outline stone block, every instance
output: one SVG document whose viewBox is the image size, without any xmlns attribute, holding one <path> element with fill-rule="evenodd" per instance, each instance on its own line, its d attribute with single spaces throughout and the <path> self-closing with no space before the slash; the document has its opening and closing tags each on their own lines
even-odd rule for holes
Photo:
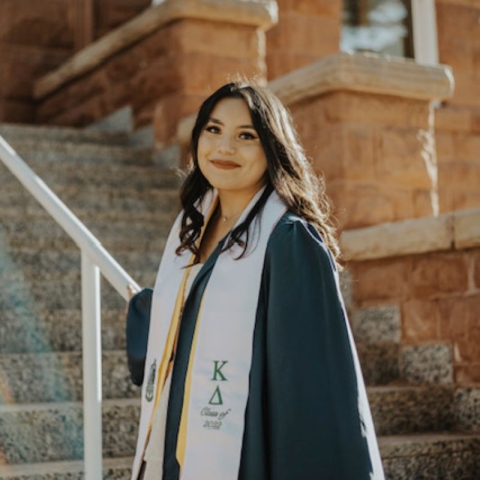
<svg viewBox="0 0 480 480">
<path fill-rule="evenodd" d="M 436 6 L 437 24 L 439 25 L 440 39 L 452 37 L 470 38 L 472 39 L 479 38 L 480 32 L 480 26 L 478 23 L 478 9 L 473 6 L 455 4 L 451 2 L 439 1 Z"/>
<path fill-rule="evenodd" d="M 352 329 L 356 341 L 383 342 L 388 342 L 399 343 L 401 335 L 401 323 L 400 310 L 398 305 L 388 305 L 386 306 L 379 306 L 355 310 L 352 317 Z"/>
<path fill-rule="evenodd" d="M 454 234 L 455 248 L 460 249 L 475 247 L 480 247 L 480 208 L 477 209 L 465 210 L 457 212 L 453 215 L 454 221 Z M 480 164 L 479 166 L 479 172 L 480 170 Z"/>
<path fill-rule="evenodd" d="M 415 257 L 412 258 L 412 268 L 409 280 L 412 292 L 416 297 L 429 298 L 442 294 L 446 294 L 466 292 L 468 288 L 468 282 L 467 261 L 465 255 L 459 252 L 441 253 Z"/>
<path fill-rule="evenodd" d="M 473 53 L 473 43 L 472 39 L 468 37 L 450 36 L 442 36 L 439 45 L 439 59 L 440 63 L 449 65 L 453 68 L 453 72 L 455 76 L 458 74 L 470 74 L 474 72 Z"/>
<path fill-rule="evenodd" d="M 263 60 L 258 58 L 250 58 L 236 59 L 232 57 L 216 56 L 208 56 L 201 53 L 191 52 L 181 56 L 180 73 L 182 79 L 181 84 L 183 93 L 189 95 L 202 95 L 205 97 L 224 84 L 233 81 L 243 78 L 256 79 L 260 81 L 266 76 L 266 66 Z"/>
<path fill-rule="evenodd" d="M 9 402 L 16 403 L 39 403 L 69 401 L 81 401 L 83 397 L 83 371 L 82 356 L 81 352 L 58 353 L 54 352 L 30 354 L 0 354 L 0 363 L 2 371 L 2 381 L 3 387 L 9 391 Z M 140 391 L 130 380 L 125 350 L 102 352 L 102 386 L 103 399 L 128 398 L 138 398 Z M 6 404 L 6 399 L 1 397 L 0 404 Z"/>
<path fill-rule="evenodd" d="M 339 49 L 339 42 L 340 30 L 339 19 L 333 16 L 324 16 L 300 13 L 292 11 L 288 11 L 285 13 L 280 13 L 279 22 L 267 35 L 267 40 L 268 50 L 270 48 L 292 52 L 307 53 L 320 56 L 336 53 Z"/>
<path fill-rule="evenodd" d="M 381 184 L 387 184 L 399 186 L 423 188 L 428 190 L 434 188 L 434 180 L 431 172 L 434 168 L 435 164 L 433 145 L 433 132 L 404 129 L 387 129 L 376 133 L 374 144 L 375 179 Z"/>
<path fill-rule="evenodd" d="M 454 374 L 455 384 L 462 386 L 476 384 L 480 384 L 480 363 L 470 363 L 468 364 L 458 364 L 454 365 Z"/>
<path fill-rule="evenodd" d="M 105 69 L 99 69 L 65 87 L 44 100 L 38 106 L 36 112 L 37 117 L 40 122 L 46 122 L 52 120 L 54 123 L 63 124 L 51 119 L 63 116 L 73 120 L 65 121 L 64 125 L 76 126 L 85 125 L 104 116 L 100 113 L 104 107 L 97 111 L 99 104 L 105 105 L 104 97 L 106 93 L 110 91 L 112 85 L 106 74 Z M 85 113 L 87 105 L 92 107 L 91 116 L 92 120 L 76 124 L 74 119 L 75 117 L 74 110 L 78 109 Z M 84 114 L 88 117 L 88 111 Z"/>
<path fill-rule="evenodd" d="M 480 253 L 477 249 L 471 254 L 472 256 L 471 261 L 473 261 L 473 278 L 474 288 L 478 290 L 479 288 L 480 290 Z"/>
<path fill-rule="evenodd" d="M 339 22 L 342 10 L 342 3 L 338 0 L 277 0 L 279 7 L 281 17 L 283 12 L 292 12 L 290 11 L 311 15 L 319 15 L 337 17 Z"/>
<path fill-rule="evenodd" d="M 35 116 L 34 106 L 29 102 L 10 100 L 0 100 L 0 122 L 19 123 L 33 123 Z"/>
<path fill-rule="evenodd" d="M 437 155 L 438 163 L 440 168 L 442 161 L 454 161 L 456 153 L 455 147 L 454 134 L 452 131 L 439 130 L 435 130 L 435 143 Z"/>
<path fill-rule="evenodd" d="M 462 161 L 454 160 L 450 161 L 444 160 L 438 163 L 439 188 L 444 188 L 461 187 L 467 190 L 475 190 L 480 184 L 480 162 L 476 161 Z"/>
<path fill-rule="evenodd" d="M 453 97 L 448 102 L 449 105 L 468 107 L 474 107 L 476 108 L 480 107 L 480 83 L 475 75 L 471 74 L 464 74 L 460 73 L 455 76 L 455 89 Z"/>
<path fill-rule="evenodd" d="M 476 478 L 478 470 L 478 464 L 477 460 L 480 441 L 479 437 L 466 434 L 444 433 L 431 433 L 400 436 L 391 436 L 378 439 L 386 478 L 402 480 L 425 479 L 429 478 L 447 480 L 472 479 Z"/>
<path fill-rule="evenodd" d="M 74 29 L 73 6 L 72 2 L 61 1 L 37 2 L 33 0 L 24 0 L 20 2 L 15 0 L 3 0 L 2 11 L 2 36 L 0 40 L 10 44 L 26 45 L 68 49 L 72 51 L 74 47 Z"/>
<path fill-rule="evenodd" d="M 350 126 L 330 125 L 326 124 L 323 128 L 318 127 L 311 137 L 302 136 L 307 154 L 312 160 L 314 168 L 323 172 L 327 182 L 338 180 L 347 180 L 371 182 L 374 177 L 374 165 L 373 160 L 374 144 L 372 132 L 368 127 L 358 126 Z"/>
<path fill-rule="evenodd" d="M 438 299 L 435 302 L 438 314 L 438 322 L 440 338 L 446 340 L 455 340 L 465 338 L 468 334 L 468 330 L 470 321 L 469 318 L 471 314 L 471 299 L 462 295 L 456 295 Z M 462 361 L 458 356 L 458 351 L 454 349 L 455 362 Z"/>
<path fill-rule="evenodd" d="M 366 343 L 355 341 L 364 380 L 367 385 L 386 385 L 399 380 L 399 344 L 382 342 L 378 343 Z"/>
<path fill-rule="evenodd" d="M 186 19 L 179 22 L 178 23 L 172 33 L 172 41 L 176 42 L 179 49 L 179 53 L 183 54 L 191 52 L 202 53 L 208 55 L 238 59 L 243 58 L 253 59 L 258 57 L 261 52 L 264 51 L 265 34 L 252 26 L 233 25 L 228 23 L 214 22 L 203 20 Z"/>
<path fill-rule="evenodd" d="M 470 161 L 477 164 L 480 170 L 480 160 L 479 156 L 480 148 L 480 135 L 476 135 L 471 133 L 461 134 L 460 133 L 453 136 L 454 140 L 455 154 L 457 160 Z"/>
<path fill-rule="evenodd" d="M 391 127 L 419 129 L 428 130 L 432 125 L 431 110 L 427 102 L 421 100 L 404 98 L 381 94 L 373 94 L 358 92 L 338 91 L 321 97 L 317 101 L 322 103 L 325 110 L 325 115 L 330 122 L 351 123 L 376 126 L 382 129 Z"/>
<path fill-rule="evenodd" d="M 480 189 L 471 187 L 467 189 L 459 185 L 453 185 L 451 186 L 443 184 L 439 186 L 439 194 L 440 212 L 453 212 L 461 210 L 476 208 L 480 207 Z"/>
<path fill-rule="evenodd" d="M 38 405 L 21 405 L 5 406 L 0 409 L 0 441 L 2 442 L 3 464 L 19 464 L 76 459 L 81 459 L 84 453 L 83 444 L 83 423 L 82 404 L 76 402 Z M 134 455 L 140 410 L 139 399 L 127 399 L 125 400 L 108 400 L 103 402 L 102 417 L 103 456 L 108 457 Z"/>
<path fill-rule="evenodd" d="M 408 255 L 440 250 L 448 250 L 452 247 L 453 235 L 453 220 L 451 215 L 444 215 L 440 216 L 408 220 L 400 222 L 383 224 L 361 229 L 343 231 L 340 238 L 340 242 L 343 254 L 347 260 L 363 260 Z"/>
<path fill-rule="evenodd" d="M 299 52 L 291 52 L 268 47 L 266 61 L 269 81 L 270 80 L 274 79 L 286 74 L 310 65 L 319 59 L 318 55 L 301 53 Z"/>
<path fill-rule="evenodd" d="M 429 210 L 420 210 L 414 202 L 412 189 L 404 187 L 398 187 L 390 185 L 381 185 L 373 182 L 367 183 L 341 181 L 327 182 L 327 193 L 332 200 L 335 207 L 335 214 L 338 220 L 340 230 L 360 228 L 387 222 L 394 222 L 410 218 L 415 218 L 427 216 L 433 214 L 433 204 L 427 205 Z"/>
<path fill-rule="evenodd" d="M 173 142 L 176 136 L 178 121 L 188 115 L 196 112 L 205 99 L 206 95 L 186 95 L 179 93 L 164 98 L 157 102 L 154 113 L 154 119 L 155 137 L 157 145 L 162 148 Z M 191 129 L 188 136 L 188 142 L 190 139 Z"/>
<path fill-rule="evenodd" d="M 446 383 L 448 384 L 453 382 L 453 368 L 452 349 L 450 344 L 423 344 L 419 345 L 409 345 L 401 347 L 400 362 L 400 368 L 401 376 L 410 382 L 429 383 Z"/>
<path fill-rule="evenodd" d="M 472 387 L 467 387 L 465 388 L 458 388 L 455 392 L 454 398 L 455 406 L 456 427 L 461 430 L 466 431 L 480 432 L 480 388 Z"/>
<path fill-rule="evenodd" d="M 68 58 L 70 52 L 30 46 L 20 46 L 0 45 L 0 55 L 2 59 L 2 83 L 3 94 L 6 98 L 21 100 L 21 99 L 31 101 L 32 89 L 34 81 L 49 71 L 55 68 Z"/>
<path fill-rule="evenodd" d="M 76 127 L 85 127 L 99 120 L 110 113 L 106 99 L 101 96 L 95 96 L 78 105 L 66 111 L 61 111 L 49 118 L 44 118 L 41 116 L 37 116 L 38 120 L 47 125 L 52 125 Z"/>
<path fill-rule="evenodd" d="M 438 131 L 449 131 L 447 132 L 456 131 L 465 132 L 469 133 L 471 131 L 472 123 L 472 113 L 471 109 L 465 108 L 457 108 L 446 105 L 439 108 L 435 109 L 435 128 L 437 131 L 437 143 L 438 141 Z"/>
<path fill-rule="evenodd" d="M 477 38 L 477 40 L 473 42 L 473 73 L 477 79 L 480 77 L 480 43 Z"/>
<path fill-rule="evenodd" d="M 454 422 L 453 401 L 453 387 L 444 385 L 428 385 L 430 386 L 400 387 L 389 386 L 385 387 L 368 387 L 368 397 L 377 436 L 406 434 L 417 432 L 436 432 L 448 430 L 452 427 Z"/>
<path fill-rule="evenodd" d="M 399 259 L 379 260 L 365 262 L 353 263 L 348 267 L 352 273 L 353 283 L 353 295 L 355 303 L 360 306 L 370 303 L 383 304 L 388 303 L 388 301 L 397 302 L 407 296 L 409 291 L 408 281 L 409 277 L 410 259 L 406 258 Z"/>
<path fill-rule="evenodd" d="M 403 302 L 401 306 L 402 316 L 402 338 L 405 342 L 416 343 L 437 340 L 439 337 L 437 312 L 435 303 L 429 300 L 424 300 L 413 299 Z"/>
</svg>

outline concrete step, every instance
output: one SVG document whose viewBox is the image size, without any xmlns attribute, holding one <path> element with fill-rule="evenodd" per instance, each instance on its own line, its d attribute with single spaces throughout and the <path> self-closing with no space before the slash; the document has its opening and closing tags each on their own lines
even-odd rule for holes
<svg viewBox="0 0 480 480">
<path fill-rule="evenodd" d="M 41 161 L 41 155 L 34 155 L 31 159 L 23 158 L 26 162 L 39 177 L 48 185 L 60 184 L 79 187 L 109 187 L 121 190 L 126 184 L 130 188 L 146 190 L 156 188 L 178 188 L 181 180 L 177 170 L 154 166 L 136 165 L 123 165 L 113 159 L 109 164 L 104 163 L 70 162 L 66 159 L 59 158 L 56 162 Z M 7 185 L 16 184 L 17 180 L 10 174 L 6 167 L 0 164 L 0 186 L 2 190 Z"/>
<path fill-rule="evenodd" d="M 452 480 L 480 480 L 480 436 L 457 433 L 423 434 L 381 437 L 378 439 L 385 473 L 386 480 L 427 480 L 431 479 Z"/>
<path fill-rule="evenodd" d="M 75 461 L 69 461 L 47 462 L 24 465 L 0 465 L 0 477 L 4 480 L 84 480 L 84 464 L 83 460 L 77 460 Z M 103 480 L 130 480 L 131 474 L 131 467 L 133 463 L 133 457 L 120 457 L 116 458 L 105 458 L 103 461 Z"/>
<path fill-rule="evenodd" d="M 80 258 L 80 251 L 60 250 L 47 249 L 43 251 L 38 251 L 34 249 L 22 249 L 18 248 L 8 252 L 0 251 L 0 274 L 4 278 L 0 278 L 0 282 L 10 276 L 7 281 L 14 281 L 15 275 L 19 275 L 24 272 L 23 278 L 41 281 L 44 274 L 43 280 L 55 281 L 56 280 L 61 280 L 61 275 L 70 272 L 79 272 Z M 156 272 L 160 261 L 162 252 L 141 252 L 133 251 L 127 252 L 121 251 L 116 255 L 115 260 L 131 272 Z"/>
<path fill-rule="evenodd" d="M 40 309 L 34 312 L 26 308 L 14 308 L 0 311 L 0 350 L 1 354 L 17 353 L 66 352 L 77 352 L 82 350 L 82 321 L 80 309 Z M 106 307 L 102 308 L 102 350 L 125 350 L 125 304 L 119 309 L 109 311 Z"/>
<path fill-rule="evenodd" d="M 58 184 L 48 185 L 60 199 L 64 203 L 73 211 L 88 211 L 97 210 L 103 213 L 108 213 L 113 210 L 129 217 L 145 214 L 154 215 L 160 213 L 167 214 L 178 213 L 180 209 L 179 193 L 177 188 L 155 188 L 139 190 L 126 185 L 121 189 L 114 189 L 103 186 L 94 187 L 90 186 L 77 186 Z M 4 212 L 12 218 L 13 213 L 7 214 L 10 209 L 17 214 L 27 214 L 34 215 L 37 210 L 45 211 L 36 200 L 32 197 L 30 193 L 15 181 L 10 185 L 2 186 L 0 197 L 0 212 Z"/>
<path fill-rule="evenodd" d="M 401 319 L 400 310 L 398 305 L 385 305 L 367 308 L 356 309 L 350 317 L 351 319 L 352 330 L 354 337 L 357 342 L 382 342 L 399 343 L 401 335 Z"/>
<path fill-rule="evenodd" d="M 88 143 L 101 145 L 124 144 L 128 144 L 130 136 L 127 132 L 119 132 L 92 130 L 84 129 L 61 127 L 54 127 L 32 126 L 16 124 L 0 124 L 0 135 L 4 137 L 9 143 L 20 143 L 26 141 L 46 141 L 55 142 Z"/>
<path fill-rule="evenodd" d="M 398 344 L 392 342 L 388 343 L 384 342 L 371 343 L 357 342 L 356 346 L 360 362 L 365 383 L 368 385 L 385 385 L 400 379 L 399 360 L 399 353 L 400 349 Z"/>
<path fill-rule="evenodd" d="M 81 302 L 81 286 L 79 274 L 63 274 L 64 282 L 60 282 L 61 270 L 54 273 L 59 282 L 52 282 L 47 279 L 53 277 L 37 271 L 33 273 L 24 272 L 28 280 L 15 281 L 11 280 L 12 276 L 6 275 L 0 279 L 0 311 L 7 311 L 20 312 L 26 310 L 34 315 L 44 309 L 69 309 L 80 308 Z M 103 281 L 101 288 L 101 304 L 108 309 L 120 309 L 125 307 L 125 301 L 120 294 L 113 289 L 107 281 Z M 153 286 L 157 271 L 147 269 L 136 272 L 126 269 L 141 286 Z M 35 276 L 39 281 L 31 280 Z"/>
<path fill-rule="evenodd" d="M 177 215 L 174 211 L 172 214 L 158 215 L 157 219 L 153 220 L 144 218 L 121 218 L 106 219 L 100 214 L 95 218 L 86 218 L 82 213 L 79 217 L 90 231 L 114 258 L 120 252 L 136 251 L 141 252 L 158 252 L 163 251 L 169 231 Z M 28 249 L 74 251 L 79 251 L 78 247 L 56 222 L 50 219 L 46 215 L 37 217 L 25 216 L 7 218 L 3 217 L 0 222 L 0 243 L 5 252 Z"/>
<path fill-rule="evenodd" d="M 454 417 L 453 398 L 454 394 L 452 386 L 434 385 L 416 386 L 404 385 L 402 386 L 384 386 L 368 387 L 368 396 L 377 435 L 392 435 L 419 432 L 437 432 L 449 430 L 453 427 L 455 421 Z"/>
<path fill-rule="evenodd" d="M 83 458 L 83 408 L 80 402 L 66 402 L 64 403 L 46 403 L 18 405 L 0 405 L 0 443 L 2 447 L 2 463 L 10 465 L 71 460 L 79 460 Z M 104 400 L 103 405 L 102 425 L 103 435 L 103 456 L 108 458 L 132 456 L 135 450 L 140 408 L 140 399 L 123 399 L 121 400 Z"/>
<path fill-rule="evenodd" d="M 107 144 L 83 143 L 67 141 L 58 142 L 47 139 L 26 139 L 24 140 L 16 140 L 9 142 L 16 152 L 28 163 L 32 161 L 39 163 L 47 163 L 53 166 L 61 162 L 67 162 L 71 164 L 77 164 L 84 163 L 93 165 L 116 163 L 122 165 L 153 166 L 155 163 L 155 150 L 152 148 L 145 148 L 130 146 L 126 144 Z"/>
<path fill-rule="evenodd" d="M 480 434 L 480 385 L 476 384 L 477 385 L 464 386 L 457 388 L 455 392 L 454 402 L 455 408 L 455 424 L 457 428 L 463 431 L 468 431 Z"/>
<path fill-rule="evenodd" d="M 2 387 L 2 393 L 0 397 L 0 404 L 10 404 L 82 401 L 83 397 L 83 375 L 82 352 L 51 352 L 47 353 L 24 354 L 20 353 L 0 354 L 0 376 Z M 125 350 L 106 351 L 102 353 L 103 388 L 103 398 L 107 399 L 122 398 L 138 398 L 140 394 L 140 389 L 131 383 L 128 368 Z"/>
</svg>

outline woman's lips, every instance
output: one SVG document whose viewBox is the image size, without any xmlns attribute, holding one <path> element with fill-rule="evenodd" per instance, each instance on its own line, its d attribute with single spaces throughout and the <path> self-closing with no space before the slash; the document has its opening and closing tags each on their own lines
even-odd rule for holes
<svg viewBox="0 0 480 480">
<path fill-rule="evenodd" d="M 239 167 L 240 165 L 232 161 L 216 160 L 211 160 L 211 163 L 218 168 L 223 169 L 234 169 Z"/>
</svg>

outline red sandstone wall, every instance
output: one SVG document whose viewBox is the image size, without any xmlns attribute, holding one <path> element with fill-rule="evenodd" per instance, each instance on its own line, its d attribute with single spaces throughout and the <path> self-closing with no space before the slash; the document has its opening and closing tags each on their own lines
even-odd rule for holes
<svg viewBox="0 0 480 480">
<path fill-rule="evenodd" d="M 468 250 L 431 253 L 380 260 L 351 263 L 348 269 L 352 272 L 354 304 L 359 307 L 399 304 L 402 318 L 402 344 L 427 344 L 447 341 L 453 343 L 454 383 L 461 384 L 480 381 L 480 247 Z"/>
<path fill-rule="evenodd" d="M 0 121 L 19 122 L 32 122 L 34 118 L 34 107 L 31 97 L 32 81 L 60 65 L 70 57 L 74 50 L 74 27 L 72 2 L 68 0 L 52 0 L 39 2 L 38 0 L 0 0 Z"/>
<path fill-rule="evenodd" d="M 448 100 L 436 114 L 436 129 L 438 163 L 440 212 L 448 212 L 480 206 L 480 2 L 470 2 L 459 0 L 437 0 L 436 3 L 440 62 L 452 66 L 455 80 L 455 92 L 453 98 Z"/>
<path fill-rule="evenodd" d="M 94 11 L 94 16 L 95 38 L 99 38 L 119 26 L 133 18 L 146 8 L 148 8 L 151 4 L 151 0 L 95 0 Z"/>
<path fill-rule="evenodd" d="M 267 34 L 267 60 L 268 78 L 273 79 L 307 65 L 323 57 L 339 51 L 342 0 L 277 0 L 279 8 L 279 22 Z"/>
</svg>

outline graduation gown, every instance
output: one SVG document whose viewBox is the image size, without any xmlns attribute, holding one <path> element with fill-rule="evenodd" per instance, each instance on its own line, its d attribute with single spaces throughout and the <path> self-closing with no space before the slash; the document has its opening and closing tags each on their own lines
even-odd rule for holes
<svg viewBox="0 0 480 480">
<path fill-rule="evenodd" d="M 352 480 L 383 479 L 382 468 L 364 385 L 339 288 L 338 274 L 331 254 L 316 230 L 299 217 L 287 212 L 278 222 L 271 235 L 267 246 L 255 323 L 252 360 L 239 475 L 239 480 Z M 201 299 L 222 246 L 221 242 L 195 278 L 185 303 L 182 315 L 173 370 L 167 417 L 163 480 L 179 480 L 179 466 L 175 455 L 189 358 Z"/>
</svg>

